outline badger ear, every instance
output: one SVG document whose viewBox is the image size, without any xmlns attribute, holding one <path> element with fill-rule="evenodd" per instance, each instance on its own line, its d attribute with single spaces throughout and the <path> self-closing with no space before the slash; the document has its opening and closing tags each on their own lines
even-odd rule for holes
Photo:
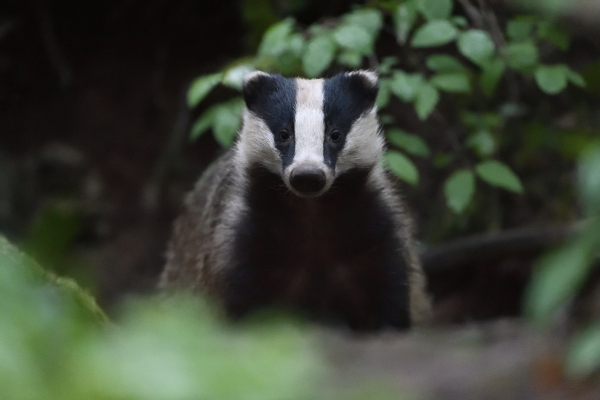
<svg viewBox="0 0 600 400">
<path fill-rule="evenodd" d="M 361 100 L 361 102 L 365 108 L 371 108 L 375 105 L 375 101 L 377 97 L 379 88 L 378 81 L 378 76 L 374 71 L 361 70 L 346 73 L 350 90 L 352 95 Z"/>
<path fill-rule="evenodd" d="M 276 76 L 260 71 L 253 71 L 245 76 L 243 82 L 243 87 L 242 89 L 243 97 L 247 107 L 250 111 L 254 111 L 255 106 L 261 97 L 267 96 L 271 93 L 276 90 L 277 83 L 276 82 Z"/>
<path fill-rule="evenodd" d="M 359 71 L 354 71 L 349 73 L 348 75 L 353 75 L 358 76 L 363 80 L 366 85 L 371 87 L 372 88 L 378 89 L 378 75 L 376 72 L 365 70 L 357 70 Z"/>
</svg>

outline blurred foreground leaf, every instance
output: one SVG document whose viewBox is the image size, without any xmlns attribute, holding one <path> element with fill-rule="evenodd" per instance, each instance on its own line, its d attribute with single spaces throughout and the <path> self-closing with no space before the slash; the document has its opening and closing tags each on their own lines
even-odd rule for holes
<svg viewBox="0 0 600 400">
<path fill-rule="evenodd" d="M 525 314 L 534 320 L 543 323 L 547 323 L 556 311 L 581 287 L 589 271 L 590 253 L 590 241 L 580 239 L 545 256 L 539 261 L 534 271 L 525 299 Z"/>
<path fill-rule="evenodd" d="M 108 322 L 108 318 L 98 305 L 93 297 L 86 291 L 77 285 L 75 281 L 71 279 L 58 276 L 41 268 L 38 263 L 31 258 L 20 251 L 3 236 L 0 233 L 0 274 L 6 281 L 2 282 L 7 285 L 7 279 L 19 279 L 18 284 L 24 284 L 41 285 L 51 291 L 55 291 L 60 294 L 71 300 L 77 309 L 77 312 L 80 317 L 93 322 L 103 324 Z M 16 297 L 9 302 L 17 302 Z M 11 288 L 12 292 L 16 288 Z M 7 304 L 1 301 L 0 303 Z"/>
<path fill-rule="evenodd" d="M 140 299 L 128 302 L 122 309 L 118 327 L 106 324 L 107 319 L 93 299 L 73 282 L 47 274 L 33 261 L 0 236 L 0 383 L 0 399 L 62 400 L 179 399 L 317 399 L 324 365 L 314 348 L 312 337 L 296 321 L 270 318 L 231 326 L 224 326 L 205 304 L 189 296 L 173 296 L 169 298 Z"/>
<path fill-rule="evenodd" d="M 566 371 L 567 375 L 573 378 L 582 378 L 587 376 L 596 371 L 600 368 L 600 322 L 597 322 L 585 329 L 575 337 L 566 357 Z"/>
<path fill-rule="evenodd" d="M 585 209 L 587 216 L 600 215 L 600 144 L 596 144 L 590 146 L 582 155 L 580 159 L 578 172 L 579 186 L 579 193 Z"/>
</svg>

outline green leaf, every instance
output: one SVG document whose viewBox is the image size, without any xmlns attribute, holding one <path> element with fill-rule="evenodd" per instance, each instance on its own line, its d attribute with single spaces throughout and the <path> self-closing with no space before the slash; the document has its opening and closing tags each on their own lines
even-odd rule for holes
<svg viewBox="0 0 600 400">
<path fill-rule="evenodd" d="M 483 70 L 480 79 L 480 83 L 483 91 L 487 96 L 491 96 L 495 92 L 496 88 L 502 77 L 506 68 L 506 64 L 500 59 L 494 59 L 487 62 L 482 65 Z"/>
<path fill-rule="evenodd" d="M 293 18 L 288 18 L 272 26 L 266 31 L 260 44 L 257 53 L 258 56 L 273 56 L 275 57 L 282 53 L 288 48 L 289 38 L 293 32 L 293 28 L 295 22 Z"/>
<path fill-rule="evenodd" d="M 566 88 L 567 84 L 567 77 L 568 69 L 563 63 L 558 65 L 548 66 L 541 65 L 536 68 L 534 75 L 536 81 L 541 90 L 548 94 L 557 94 Z"/>
<path fill-rule="evenodd" d="M 379 117 L 380 123 L 383 125 L 390 125 L 395 124 L 395 119 L 392 115 L 386 114 L 381 114 L 380 112 Z"/>
<path fill-rule="evenodd" d="M 236 135 L 237 131 L 241 124 L 241 113 L 245 104 L 241 98 L 237 98 L 225 103 L 218 105 L 213 118 L 213 131 L 215 139 L 220 145 L 226 148 L 231 146 Z"/>
<path fill-rule="evenodd" d="M 207 75 L 196 78 L 190 87 L 187 98 L 188 107 L 192 108 L 199 104 L 217 84 L 221 81 L 222 73 L 214 73 L 216 74 Z"/>
<path fill-rule="evenodd" d="M 587 327 L 574 338 L 567 352 L 566 359 L 565 372 L 570 378 L 581 379 L 586 377 L 597 371 L 600 367 L 600 322 L 597 322 Z"/>
<path fill-rule="evenodd" d="M 344 65 L 346 65 L 352 68 L 358 68 L 362 64 L 363 54 L 359 52 L 348 50 L 341 52 L 338 56 L 338 62 Z"/>
<path fill-rule="evenodd" d="M 537 47 L 533 42 L 527 41 L 525 42 L 509 43 L 502 49 L 502 53 L 506 60 L 506 61 L 511 68 L 520 72 L 529 72 L 538 64 L 539 56 Z"/>
<path fill-rule="evenodd" d="M 393 151 L 387 151 L 384 156 L 384 163 L 393 173 L 406 182 L 412 185 L 416 185 L 419 180 L 419 176 L 418 171 L 410 159 L 403 155 L 401 152 Z"/>
<path fill-rule="evenodd" d="M 338 44 L 343 48 L 363 55 L 367 55 L 373 52 L 373 43 L 374 43 L 372 35 L 363 27 L 355 25 L 343 25 L 335 29 L 333 35 Z"/>
<path fill-rule="evenodd" d="M 542 323 L 547 323 L 555 312 L 571 297 L 576 293 L 584 282 L 590 267 L 590 244 L 579 238 L 567 245 L 542 257 L 534 269 L 530 284 L 526 291 L 524 306 L 526 315 L 535 320 Z"/>
<path fill-rule="evenodd" d="M 440 46 L 451 42 L 457 37 L 458 31 L 450 22 L 443 20 L 437 20 L 428 22 L 416 30 L 410 44 L 414 47 L 431 47 Z"/>
<path fill-rule="evenodd" d="M 393 66 L 399 62 L 398 58 L 394 56 L 389 56 L 383 58 L 378 67 L 378 71 L 380 75 L 383 75 L 391 73 L 392 69 Z"/>
<path fill-rule="evenodd" d="M 391 79 L 381 78 L 379 81 L 379 89 L 377 98 L 375 103 L 378 108 L 382 108 L 386 107 L 389 102 L 391 95 Z"/>
<path fill-rule="evenodd" d="M 580 157 L 578 169 L 579 196 L 583 204 L 586 216 L 600 215 L 600 145 L 594 144 L 586 146 L 588 147 Z"/>
<path fill-rule="evenodd" d="M 469 26 L 469 22 L 468 21 L 465 17 L 458 15 L 456 16 L 454 16 L 450 19 L 455 26 L 462 28 L 466 28 Z"/>
<path fill-rule="evenodd" d="M 417 156 L 426 157 L 430 155 L 430 150 L 426 142 L 422 138 L 418 136 L 413 134 L 409 134 L 399 129 L 390 129 L 386 131 L 386 136 L 389 142 L 394 145 L 404 150 L 409 153 Z"/>
<path fill-rule="evenodd" d="M 328 68 L 331 63 L 334 59 L 336 48 L 335 43 L 330 36 L 326 35 L 314 36 L 310 41 L 309 41 L 305 52 L 302 59 L 304 71 L 308 77 L 313 78 L 319 76 L 324 70 Z"/>
<path fill-rule="evenodd" d="M 582 75 L 568 68 L 567 71 L 567 77 L 570 82 L 575 85 L 582 88 L 586 86 L 586 83 Z"/>
<path fill-rule="evenodd" d="M 212 107 L 208 109 L 199 117 L 197 119 L 194 123 L 191 129 L 190 136 L 190 140 L 193 141 L 199 137 L 205 132 L 212 127 L 215 113 L 218 105 Z"/>
<path fill-rule="evenodd" d="M 517 41 L 529 39 L 532 35 L 535 24 L 534 20 L 530 18 L 516 18 L 508 22 L 507 26 L 506 31 L 507 36 L 511 39 Z"/>
<path fill-rule="evenodd" d="M 487 32 L 480 30 L 472 29 L 459 35 L 457 42 L 458 49 L 463 55 L 474 63 L 481 66 L 490 59 L 494 55 L 495 49 L 494 43 Z"/>
<path fill-rule="evenodd" d="M 415 1 L 407 1 L 397 6 L 393 14 L 394 24 L 396 34 L 396 38 L 399 44 L 405 44 L 409 34 L 413 26 L 417 16 L 417 7 Z"/>
<path fill-rule="evenodd" d="M 498 127 L 502 122 L 502 117 L 497 113 L 480 113 L 465 111 L 461 112 L 461 120 L 467 125 L 474 128 L 483 129 L 493 129 Z"/>
<path fill-rule="evenodd" d="M 21 295 L 28 301 L 44 301 L 43 307 L 36 307 L 35 311 L 43 314 L 45 321 L 39 321 L 38 316 L 26 315 L 42 323 L 54 322 L 58 323 L 63 322 L 59 320 L 51 321 L 57 315 L 52 315 L 52 305 L 57 304 L 47 300 L 58 300 L 49 297 L 45 298 L 41 297 L 39 291 L 42 287 L 16 287 L 14 285 L 4 286 L 8 284 L 17 282 L 7 282 L 7 278 L 23 280 L 20 284 L 27 283 L 31 285 L 44 285 L 44 290 L 47 295 L 53 296 L 58 295 L 62 297 L 62 301 L 67 300 L 73 303 L 65 306 L 76 306 L 70 311 L 76 311 L 79 318 L 97 325 L 105 325 L 109 323 L 109 319 L 96 302 L 89 292 L 79 286 L 74 280 L 58 276 L 51 272 L 44 270 L 37 261 L 21 251 L 0 234 L 0 289 L 5 297 L 0 300 L 10 299 L 15 302 L 14 295 Z M 6 333 L 6 324 L 4 328 L 0 323 L 0 338 L 2 338 L 2 333 Z M 0 313 L 5 321 L 8 316 L 1 312 L 7 309 L 0 306 Z M 0 360 L 0 366 L 6 368 L 8 359 Z M 17 301 L 13 306 L 23 309 L 24 304 Z M 29 323 L 25 328 L 27 334 L 32 335 Z M 20 293 L 9 293 L 15 290 Z M 59 238 L 55 240 L 61 241 L 63 239 Z M 64 330 L 66 326 L 59 327 Z"/>
<path fill-rule="evenodd" d="M 359 26 L 363 28 L 369 32 L 372 37 L 376 37 L 378 35 L 383 23 L 383 17 L 381 11 L 374 8 L 362 8 L 354 11 L 344 17 L 344 20 L 347 24 Z"/>
<path fill-rule="evenodd" d="M 439 92 L 435 87 L 428 83 L 422 84 L 418 93 L 415 100 L 415 109 L 418 116 L 421 120 L 426 119 L 435 108 L 439 100 Z"/>
<path fill-rule="evenodd" d="M 482 162 L 476 166 L 476 171 L 479 177 L 491 185 L 503 188 L 507 190 L 519 193 L 523 193 L 523 187 L 519 178 L 507 165 L 498 161 L 492 160 Z"/>
<path fill-rule="evenodd" d="M 401 70 L 396 70 L 392 76 L 391 87 L 392 92 L 402 100 L 407 102 L 415 99 L 422 86 L 425 81 L 422 75 L 417 73 L 413 74 L 408 74 Z"/>
<path fill-rule="evenodd" d="M 417 3 L 419 10 L 427 20 L 431 20 L 448 19 L 451 15 L 453 7 L 453 0 L 417 0 Z"/>
<path fill-rule="evenodd" d="M 456 156 L 452 154 L 439 153 L 434 156 L 434 166 L 439 169 L 446 168 L 449 164 L 455 160 Z"/>
<path fill-rule="evenodd" d="M 469 77 L 465 73 L 456 72 L 452 73 L 444 73 L 438 74 L 431 78 L 429 82 L 439 89 L 449 92 L 470 92 L 471 88 Z"/>
<path fill-rule="evenodd" d="M 305 40 L 303 35 L 299 33 L 292 33 L 289 37 L 288 44 L 287 42 L 287 47 L 290 53 L 296 58 L 300 58 L 304 50 L 305 44 Z"/>
<path fill-rule="evenodd" d="M 539 38 L 547 41 L 553 44 L 561 50 L 565 51 L 569 48 L 571 39 L 568 32 L 564 29 L 557 26 L 553 23 L 549 21 L 541 21 L 538 26 L 538 30 L 537 34 Z"/>
<path fill-rule="evenodd" d="M 450 72 L 462 72 L 466 71 L 466 67 L 459 61 L 455 58 L 451 56 L 443 54 L 435 54 L 428 57 L 426 63 L 427 67 L 433 71 Z"/>
<path fill-rule="evenodd" d="M 253 65 L 249 63 L 244 63 L 246 64 L 237 65 L 230 68 L 226 70 L 223 74 L 222 83 L 227 86 L 238 90 L 242 90 L 243 80 L 245 75 L 255 70 Z"/>
<path fill-rule="evenodd" d="M 478 131 L 467 139 L 465 143 L 468 147 L 472 148 L 479 156 L 483 158 L 491 156 L 494 152 L 496 148 L 496 142 L 493 135 L 490 131 L 484 129 Z"/>
<path fill-rule="evenodd" d="M 471 201 L 475 187 L 475 180 L 473 172 L 469 170 L 461 170 L 453 173 L 446 181 L 444 187 L 445 194 L 448 207 L 456 213 L 461 213 Z"/>
</svg>

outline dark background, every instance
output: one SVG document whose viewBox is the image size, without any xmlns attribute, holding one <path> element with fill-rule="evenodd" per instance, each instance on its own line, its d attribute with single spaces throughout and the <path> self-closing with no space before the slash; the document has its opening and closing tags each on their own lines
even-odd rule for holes
<svg viewBox="0 0 600 400">
<path fill-rule="evenodd" d="M 223 64 L 254 50 L 261 33 L 270 23 L 293 12 L 298 21 L 309 23 L 324 15 L 337 15 L 349 9 L 350 1 L 304 1 L 293 7 L 293 2 L 280 2 L 270 8 L 278 13 L 243 13 L 252 2 L 175 0 L 139 1 L 9 1 L 0 3 L 0 231 L 32 251 L 46 266 L 75 277 L 99 296 L 101 303 L 110 304 L 126 293 L 151 289 L 164 262 L 163 254 L 173 218 L 177 215 L 183 193 L 190 189 L 202 170 L 219 152 L 219 147 L 209 134 L 192 144 L 186 139 L 190 121 L 203 110 L 190 111 L 184 98 L 190 82 L 199 75 L 217 70 Z M 213 101 L 229 95 L 226 89 L 216 90 Z"/>
</svg>

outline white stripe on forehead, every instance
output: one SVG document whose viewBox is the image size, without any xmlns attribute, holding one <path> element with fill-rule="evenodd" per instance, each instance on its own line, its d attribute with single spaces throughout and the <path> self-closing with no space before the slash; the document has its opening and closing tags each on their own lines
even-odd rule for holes
<svg viewBox="0 0 600 400">
<path fill-rule="evenodd" d="M 323 154 L 324 132 L 325 129 L 323 107 L 324 96 L 323 91 L 323 79 L 308 80 L 302 79 L 296 79 L 297 88 L 295 122 L 295 138 L 294 163 L 312 161 L 318 163 L 323 163 Z"/>
</svg>

